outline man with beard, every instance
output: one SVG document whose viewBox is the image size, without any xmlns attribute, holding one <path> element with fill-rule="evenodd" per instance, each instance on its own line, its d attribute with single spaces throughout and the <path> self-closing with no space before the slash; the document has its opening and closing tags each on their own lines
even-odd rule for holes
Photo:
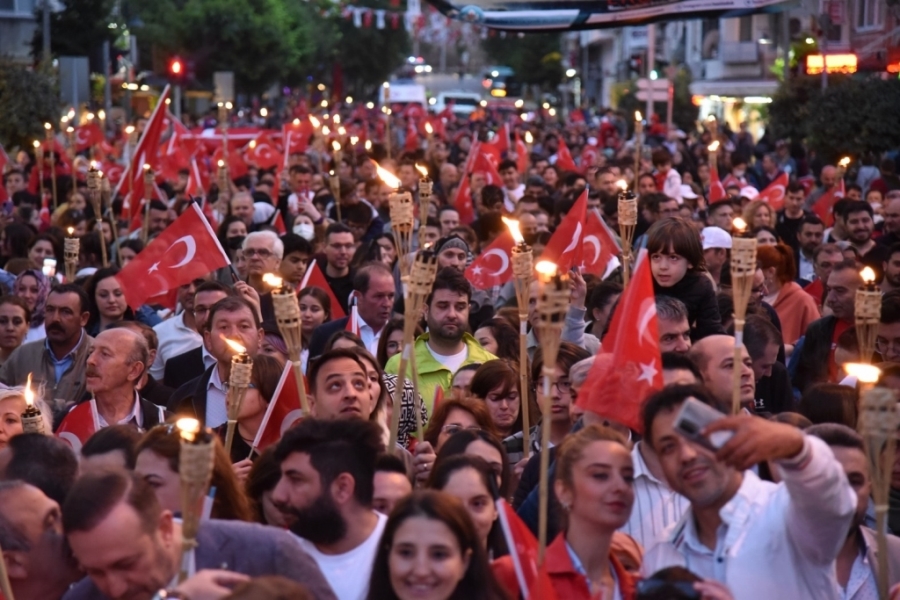
<svg viewBox="0 0 900 600">
<path fill-rule="evenodd" d="M 872 528 L 865 526 L 872 487 L 872 480 L 864 440 L 856 431 L 844 425 L 833 423 L 821 423 L 808 428 L 805 433 L 823 440 L 831 449 L 835 457 L 842 467 L 857 497 L 856 510 L 852 525 L 835 563 L 837 582 L 843 592 L 843 599 L 878 598 L 877 580 L 878 576 L 877 535 Z M 890 587 L 900 581 L 900 538 L 893 535 L 887 535 L 889 582 Z"/>
<path fill-rule="evenodd" d="M 887 248 L 878 245 L 871 237 L 874 230 L 873 210 L 870 204 L 862 201 L 848 203 L 842 212 L 848 235 L 850 246 L 855 249 L 860 257 L 862 263 L 873 268 L 880 277 Z"/>
<path fill-rule="evenodd" d="M 711 451 L 681 435 L 675 427 L 676 418 L 689 397 L 718 410 L 725 408 L 701 386 L 670 386 L 650 396 L 643 405 L 644 441 L 652 447 L 659 459 L 662 472 L 671 488 L 689 500 L 690 506 L 679 522 L 645 553 L 641 571 L 647 575 L 671 566 L 683 566 L 702 578 L 726 583 L 736 600 L 755 600 L 761 598 L 790 598 L 794 600 L 819 600 L 840 598 L 835 581 L 835 564 L 857 507 L 857 496 L 832 451 L 822 440 L 805 434 L 794 426 L 746 415 L 724 416 L 704 428 L 701 434 L 720 443 L 718 451 Z M 767 460 L 781 477 L 781 484 L 763 481 L 754 473 L 753 466 Z"/>
<path fill-rule="evenodd" d="M 112 470 L 83 476 L 73 487 L 62 508 L 62 524 L 72 553 L 87 575 L 64 596 L 64 600 L 150 600 L 176 580 L 182 562 L 182 526 L 169 511 L 162 509 L 152 488 L 143 478 L 131 472 Z M 332 600 L 335 596 L 316 564 L 295 542 L 288 533 L 274 528 L 242 522 L 208 519 L 200 522 L 194 557 L 195 570 L 224 569 L 252 577 L 266 575 L 281 575 L 306 586 L 314 598 Z M 164 597 L 182 597 L 172 594 Z"/>
<path fill-rule="evenodd" d="M 81 577 L 81 573 L 65 546 L 59 505 L 33 486 L 18 480 L 0 483 L 0 504 L 4 507 L 0 517 L 0 541 L 13 595 L 18 600 L 59 600 L 67 589 Z"/>
<path fill-rule="evenodd" d="M 367 596 L 372 566 L 388 518 L 372 509 L 376 457 L 384 451 L 381 429 L 377 424 L 363 419 L 326 419 L 308 418 L 285 433 L 275 449 L 275 459 L 281 466 L 281 478 L 272 492 L 272 500 L 276 507 L 295 518 L 290 530 L 299 537 L 299 546 L 315 560 L 339 600 L 359 600 Z M 317 387 L 322 388 L 325 382 L 317 381 Z M 366 387 L 366 380 L 363 376 L 361 383 Z"/>
<path fill-rule="evenodd" d="M 45 307 L 45 319 L 46 339 L 24 344 L 15 350 L 0 369 L 0 381 L 11 386 L 25 385 L 29 373 L 33 374 L 33 386 L 43 385 L 45 390 L 44 399 L 53 406 L 54 413 L 59 416 L 66 406 L 81 400 L 85 392 L 84 367 L 93 340 L 84 329 L 90 315 L 87 295 L 82 287 L 75 284 L 63 284 L 52 289 L 48 295 Z"/>
<path fill-rule="evenodd" d="M 462 367 L 474 363 L 483 363 L 497 357 L 482 348 L 471 334 L 467 332 L 471 294 L 471 286 L 461 272 L 451 267 L 444 267 L 437 275 L 431 293 L 426 299 L 425 316 L 428 331 L 416 340 L 414 347 L 418 376 L 418 389 L 427 405 L 430 415 L 436 390 L 439 386 L 447 393 L 450 388 L 452 375 Z M 385 373 L 397 374 L 401 354 L 396 354 L 385 365 Z M 582 319 L 581 332 L 583 336 L 584 323 Z"/>
<path fill-rule="evenodd" d="M 795 251 L 798 279 L 807 282 L 812 282 L 816 277 L 815 251 L 822 243 L 824 236 L 824 224 L 816 215 L 809 215 L 802 218 L 795 239 L 796 246 Z"/>
<path fill-rule="evenodd" d="M 885 260 L 882 266 L 884 275 L 879 287 L 884 294 L 900 289 L 900 243 L 892 245 L 886 254 Z"/>
</svg>

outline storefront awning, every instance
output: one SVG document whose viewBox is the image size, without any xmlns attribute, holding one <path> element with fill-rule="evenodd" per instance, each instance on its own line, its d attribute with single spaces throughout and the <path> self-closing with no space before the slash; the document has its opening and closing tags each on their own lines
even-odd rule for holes
<svg viewBox="0 0 900 600">
<path fill-rule="evenodd" d="M 775 79 L 769 80 L 723 80 L 693 81 L 690 85 L 690 91 L 692 95 L 729 97 L 738 98 L 771 96 L 777 91 L 779 82 Z"/>
</svg>

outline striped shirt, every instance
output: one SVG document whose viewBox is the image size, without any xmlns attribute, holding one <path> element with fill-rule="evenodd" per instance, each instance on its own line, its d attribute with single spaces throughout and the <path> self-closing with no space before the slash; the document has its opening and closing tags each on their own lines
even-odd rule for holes
<svg viewBox="0 0 900 600">
<path fill-rule="evenodd" d="M 691 504 L 686 498 L 670 490 L 666 483 L 657 479 L 652 473 L 644 460 L 640 450 L 642 442 L 637 442 L 631 452 L 634 465 L 634 503 L 629 520 L 620 530 L 633 538 L 646 549 L 653 547 L 658 539 L 661 539 L 667 529 L 679 520 Z"/>
</svg>

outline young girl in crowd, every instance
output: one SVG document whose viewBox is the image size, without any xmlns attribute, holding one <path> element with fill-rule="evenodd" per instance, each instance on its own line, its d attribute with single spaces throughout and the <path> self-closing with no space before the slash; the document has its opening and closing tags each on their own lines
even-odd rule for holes
<svg viewBox="0 0 900 600">
<path fill-rule="evenodd" d="M 44 324 L 45 306 L 51 285 L 50 280 L 38 269 L 27 269 L 18 275 L 13 286 L 13 294 L 24 300 L 31 314 L 29 328 L 23 343 L 27 343 L 44 339 L 46 335 Z"/>
<path fill-rule="evenodd" d="M 506 598 L 496 582 L 488 565 L 485 550 L 465 509 L 456 498 L 442 492 L 422 491 L 405 498 L 396 506 L 387 523 L 373 566 L 367 600 L 411 600 L 425 598 L 432 600 L 502 600 Z M 429 594 L 423 595 L 421 589 L 423 583 L 429 587 Z"/>
<path fill-rule="evenodd" d="M 656 221 L 647 232 L 647 251 L 654 282 L 654 294 L 669 296 L 682 301 L 688 309 L 688 320 L 692 330 L 692 339 L 697 340 L 710 335 L 724 333 L 716 299 L 715 286 L 706 272 L 702 246 L 699 235 L 689 222 L 681 218 L 669 218 Z"/>
</svg>

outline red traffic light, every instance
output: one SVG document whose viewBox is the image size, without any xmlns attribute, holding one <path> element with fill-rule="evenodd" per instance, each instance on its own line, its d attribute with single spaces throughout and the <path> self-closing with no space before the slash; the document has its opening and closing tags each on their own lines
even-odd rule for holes
<svg viewBox="0 0 900 600">
<path fill-rule="evenodd" d="M 180 59 L 172 59 L 169 66 L 169 70 L 171 74 L 177 76 L 182 74 L 183 70 L 183 65 Z"/>
</svg>

